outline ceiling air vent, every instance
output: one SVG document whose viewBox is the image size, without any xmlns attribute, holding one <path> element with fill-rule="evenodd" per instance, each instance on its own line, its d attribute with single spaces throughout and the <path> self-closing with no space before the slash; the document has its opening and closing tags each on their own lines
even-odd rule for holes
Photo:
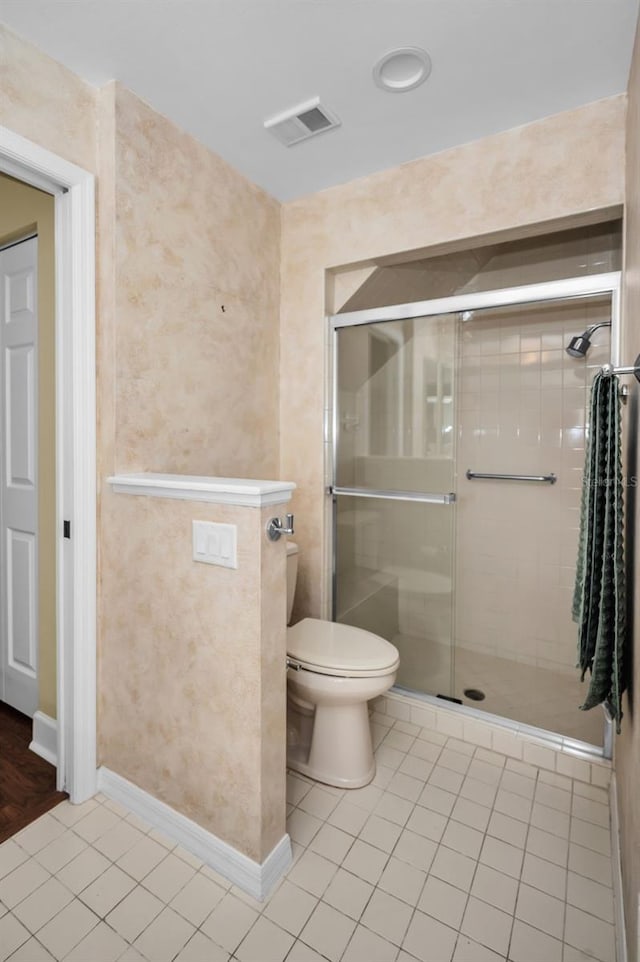
<svg viewBox="0 0 640 962">
<path fill-rule="evenodd" d="M 320 104 L 320 99 L 317 97 L 272 117 L 264 122 L 264 127 L 274 135 L 284 146 L 291 146 L 318 134 L 339 126 L 340 122 L 338 118 L 324 106 Z"/>
</svg>

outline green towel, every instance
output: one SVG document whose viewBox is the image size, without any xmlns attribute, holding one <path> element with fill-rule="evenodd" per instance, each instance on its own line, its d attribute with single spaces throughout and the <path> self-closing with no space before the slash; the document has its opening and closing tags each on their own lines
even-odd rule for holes
<svg viewBox="0 0 640 962">
<path fill-rule="evenodd" d="M 597 373 L 592 385 L 590 432 L 586 453 L 582 492 L 579 545 L 572 615 L 578 626 L 578 663 L 583 681 L 588 669 L 591 673 L 588 691 L 582 709 L 586 710 L 606 701 L 615 720 L 618 734 L 622 717 L 621 700 L 624 689 L 624 652 L 626 636 L 626 593 L 623 542 L 623 515 L 619 384 L 617 376 Z"/>
</svg>

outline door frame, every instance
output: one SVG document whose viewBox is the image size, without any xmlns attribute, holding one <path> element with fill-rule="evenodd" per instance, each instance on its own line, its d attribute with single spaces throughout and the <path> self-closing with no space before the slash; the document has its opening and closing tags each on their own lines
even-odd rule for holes
<svg viewBox="0 0 640 962">
<path fill-rule="evenodd" d="M 95 327 L 95 182 L 94 175 L 0 125 L 0 171 L 55 196 L 56 303 L 55 310 L 56 370 L 56 559 L 57 711 L 57 784 L 78 804 L 96 793 L 96 603 L 97 579 L 96 547 L 96 416 Z M 72 541 L 63 537 L 63 521 L 70 520 Z"/>
</svg>

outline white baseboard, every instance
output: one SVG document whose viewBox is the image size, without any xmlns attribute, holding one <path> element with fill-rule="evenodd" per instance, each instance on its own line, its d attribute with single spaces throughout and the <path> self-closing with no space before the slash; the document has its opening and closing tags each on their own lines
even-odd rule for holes
<svg viewBox="0 0 640 962">
<path fill-rule="evenodd" d="M 196 823 L 132 783 L 105 767 L 99 767 L 98 772 L 98 790 L 108 797 L 120 803 L 195 855 L 230 881 L 258 900 L 264 900 L 292 862 L 291 839 L 286 833 L 262 863 L 257 863 Z"/>
<path fill-rule="evenodd" d="M 33 717 L 32 741 L 29 746 L 29 749 L 57 768 L 57 758 L 58 730 L 57 721 L 49 716 L 37 710 Z"/>
<path fill-rule="evenodd" d="M 627 962 L 627 949 L 622 871 L 620 848 L 620 832 L 616 777 L 614 771 L 610 786 L 611 838 L 615 928 L 616 940 L 616 962 Z"/>
</svg>

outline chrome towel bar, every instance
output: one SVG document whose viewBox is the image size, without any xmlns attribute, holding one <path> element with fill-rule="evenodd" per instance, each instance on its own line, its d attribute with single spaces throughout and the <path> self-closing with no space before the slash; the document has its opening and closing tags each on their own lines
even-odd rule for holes
<svg viewBox="0 0 640 962">
<path fill-rule="evenodd" d="M 620 366 L 616 367 L 610 364 L 605 364 L 601 369 L 601 373 L 606 376 L 616 375 L 633 374 L 640 383 L 640 353 L 636 358 L 635 363 L 631 366 Z"/>
<path fill-rule="evenodd" d="M 497 473 L 486 473 L 474 472 L 469 469 L 465 472 L 468 480 L 483 479 L 516 481 L 556 484 L 557 476 L 552 473 L 545 475 L 528 475 Z"/>
</svg>

